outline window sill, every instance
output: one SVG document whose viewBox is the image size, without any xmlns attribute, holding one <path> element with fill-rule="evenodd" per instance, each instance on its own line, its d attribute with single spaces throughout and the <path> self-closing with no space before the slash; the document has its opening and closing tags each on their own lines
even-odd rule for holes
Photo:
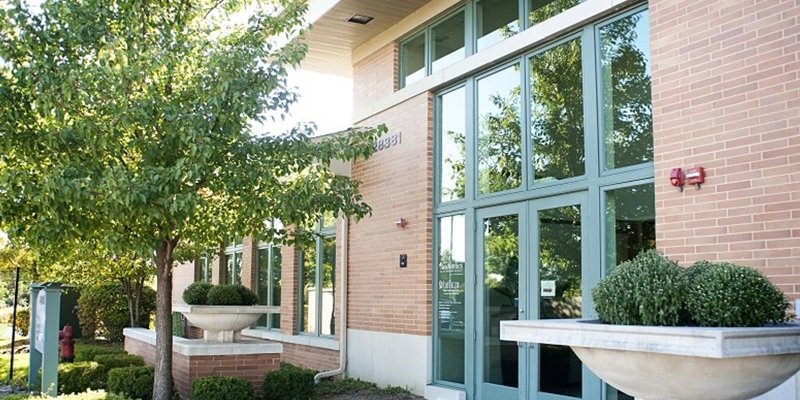
<svg viewBox="0 0 800 400">
<path fill-rule="evenodd" d="M 338 339 L 313 336 L 299 335 L 287 335 L 277 331 L 262 329 L 246 329 L 242 331 L 242 335 L 255 338 L 270 340 L 285 343 L 301 345 L 337 351 L 340 349 L 340 343 Z"/>
</svg>

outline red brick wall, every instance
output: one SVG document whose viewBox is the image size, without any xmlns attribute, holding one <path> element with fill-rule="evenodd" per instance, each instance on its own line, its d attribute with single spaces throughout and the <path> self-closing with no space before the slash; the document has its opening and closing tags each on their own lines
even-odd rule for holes
<svg viewBox="0 0 800 400">
<path fill-rule="evenodd" d="M 388 135 L 402 133 L 402 143 L 377 152 L 368 161 L 355 163 L 352 176 L 362 182 L 361 191 L 365 200 L 373 209 L 373 216 L 350 225 L 349 280 L 348 286 L 349 304 L 348 327 L 357 329 L 421 335 L 430 335 L 431 323 L 432 208 L 433 174 L 432 95 L 422 94 L 360 123 L 367 125 L 386 124 L 389 129 Z M 408 254 L 408 268 L 399 268 L 399 254 Z M 396 227 L 395 220 L 403 217 L 409 222 L 405 228 Z"/>
<path fill-rule="evenodd" d="M 392 93 L 398 89 L 395 71 L 397 71 L 398 65 L 398 48 L 397 43 L 393 42 L 365 58 L 357 62 L 353 66 L 353 86 L 354 90 L 353 97 L 353 109 L 357 111 Z"/>
<path fill-rule="evenodd" d="M 732 261 L 759 268 L 792 297 L 800 295 L 800 43 L 800 3 L 796 1 L 758 0 L 651 0 L 650 4 L 652 53 L 657 229 L 657 244 L 668 256 L 686 264 L 702 259 Z M 698 191 L 689 187 L 681 194 L 668 184 L 671 167 L 687 167 L 705 166 L 707 176 L 705 185 Z"/>
<path fill-rule="evenodd" d="M 319 371 L 326 371 L 338 368 L 339 364 L 339 352 L 335 350 L 331 350 L 308 346 L 299 345 L 287 343 L 283 343 L 284 350 L 281 356 L 281 361 L 297 366 L 311 369 Z"/>
</svg>

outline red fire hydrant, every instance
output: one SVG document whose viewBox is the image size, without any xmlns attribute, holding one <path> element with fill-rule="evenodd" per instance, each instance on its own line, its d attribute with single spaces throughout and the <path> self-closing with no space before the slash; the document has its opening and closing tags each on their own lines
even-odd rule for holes
<svg viewBox="0 0 800 400">
<path fill-rule="evenodd" d="M 70 324 L 66 324 L 63 329 L 64 330 L 59 331 L 60 351 L 60 358 L 61 362 L 74 362 L 74 343 L 72 326 Z"/>
</svg>

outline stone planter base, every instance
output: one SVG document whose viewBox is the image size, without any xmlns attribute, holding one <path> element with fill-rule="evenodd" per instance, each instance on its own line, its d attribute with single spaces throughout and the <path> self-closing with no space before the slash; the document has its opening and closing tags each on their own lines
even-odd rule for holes
<svg viewBox="0 0 800 400">
<path fill-rule="evenodd" d="M 173 337 L 173 361 L 172 372 L 176 387 L 182 399 L 188 399 L 191 388 L 191 383 L 194 379 L 204 376 L 234 376 L 242 378 L 252 383 L 257 393 L 260 393 L 265 373 L 279 368 L 283 346 L 279 343 L 256 340 L 246 340 L 236 343 L 207 343 L 201 339 L 188 339 Z M 155 332 L 144 328 L 126 328 L 124 332 L 125 338 L 125 352 L 142 356 L 148 365 L 155 365 Z"/>
<path fill-rule="evenodd" d="M 173 311 L 182 313 L 191 324 L 204 330 L 204 341 L 211 343 L 233 343 L 241 340 L 241 330 L 250 327 L 264 314 L 279 313 L 279 307 L 254 305 L 250 306 L 215 306 L 193 305 L 173 305 Z"/>
<path fill-rule="evenodd" d="M 595 321 L 565 320 L 541 320 L 537 321 L 501 321 L 501 339 L 517 341 L 570 346 L 585 365 L 601 378 L 618 389 L 643 400 L 746 400 L 767 392 L 785 381 L 800 369 L 800 326 L 795 324 L 758 328 L 716 328 L 632 326 L 600 324 Z"/>
</svg>

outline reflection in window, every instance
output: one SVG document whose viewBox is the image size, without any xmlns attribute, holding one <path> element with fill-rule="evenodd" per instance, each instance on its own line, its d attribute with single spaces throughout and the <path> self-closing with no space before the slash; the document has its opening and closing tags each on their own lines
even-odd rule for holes
<svg viewBox="0 0 800 400">
<path fill-rule="evenodd" d="M 530 60 L 531 120 L 532 159 L 535 182 L 556 180 L 583 175 L 585 171 L 582 74 L 581 47 L 580 39 L 575 39 L 533 56 Z"/>
<path fill-rule="evenodd" d="M 578 4 L 581 0 L 530 0 L 530 8 L 529 20 L 531 24 L 537 24 L 558 14 Z"/>
<path fill-rule="evenodd" d="M 212 261 L 213 257 L 208 254 L 201 256 L 201 257 L 195 261 L 195 280 L 196 282 L 200 281 L 210 283 L 212 282 L 213 268 Z"/>
<path fill-rule="evenodd" d="M 652 183 L 606 191 L 605 215 L 607 271 L 621 263 L 632 259 L 639 253 L 656 247 L 655 222 L 655 207 L 654 188 Z"/>
<path fill-rule="evenodd" d="M 224 251 L 224 261 L 223 265 L 224 269 L 224 273 L 222 277 L 222 284 L 242 284 L 241 278 L 242 268 L 243 246 L 243 242 L 242 238 L 238 238 L 227 244 Z"/>
<path fill-rule="evenodd" d="M 520 77 L 518 65 L 514 65 L 478 80 L 478 189 L 481 194 L 498 192 L 520 187 L 522 180 L 522 145 L 520 125 Z"/>
<path fill-rule="evenodd" d="M 519 8 L 517 0 L 482 0 L 477 2 L 476 7 L 477 31 L 477 50 L 480 51 L 519 32 Z"/>
<path fill-rule="evenodd" d="M 512 387 L 518 387 L 519 355 L 517 342 L 500 340 L 500 321 L 518 319 L 519 315 L 519 218 L 517 214 L 488 218 L 483 221 L 484 249 L 483 267 L 484 291 L 483 328 L 485 337 L 483 374 L 485 382 Z"/>
<path fill-rule="evenodd" d="M 281 247 L 264 243 L 258 250 L 257 264 L 258 278 L 258 286 L 259 304 L 273 306 L 280 306 L 281 282 Z M 263 316 L 257 321 L 256 325 L 270 329 L 278 329 L 280 326 L 280 314 L 268 314 Z"/>
<path fill-rule="evenodd" d="M 610 169 L 634 165 L 653 160 L 652 114 L 651 93 L 651 74 L 647 10 L 618 20 L 600 29 L 600 48 L 602 96 L 602 106 L 605 153 L 605 168 Z"/>
<path fill-rule="evenodd" d="M 432 72 L 437 71 L 458 61 L 465 58 L 465 25 L 464 12 L 462 11 L 449 17 L 445 20 L 432 28 L 433 46 Z"/>
<path fill-rule="evenodd" d="M 540 319 L 580 318 L 582 302 L 581 284 L 582 280 L 581 208 L 576 205 L 538 211 L 539 229 L 539 274 L 542 284 L 549 281 L 555 288 L 555 292 L 549 295 L 543 294 L 540 300 Z M 565 346 L 542 345 L 540 349 L 539 372 L 540 391 L 568 396 L 580 397 L 582 388 L 582 364 L 570 348 Z"/>
<path fill-rule="evenodd" d="M 440 105 L 440 141 L 441 145 L 440 174 L 440 198 L 442 202 L 464 198 L 465 191 L 465 90 L 464 87 L 441 96 Z"/>
<path fill-rule="evenodd" d="M 422 33 L 411 39 L 402 43 L 400 47 L 400 63 L 401 69 L 400 82 L 400 86 L 403 87 L 421 79 L 425 76 L 425 35 Z"/>
<path fill-rule="evenodd" d="M 330 226 L 317 231 L 321 236 L 316 239 L 314 243 L 305 246 L 300 256 L 301 317 L 300 332 L 309 334 L 335 336 L 335 277 L 336 253 L 335 226 Z M 317 225 L 324 223 L 321 218 Z"/>
<path fill-rule="evenodd" d="M 437 348 L 438 358 L 437 379 L 457 383 L 464 384 L 465 368 L 465 344 L 464 340 L 465 322 L 465 234 L 465 225 L 464 214 L 439 218 L 438 277 L 438 304 L 437 316 L 439 326 Z"/>
</svg>

